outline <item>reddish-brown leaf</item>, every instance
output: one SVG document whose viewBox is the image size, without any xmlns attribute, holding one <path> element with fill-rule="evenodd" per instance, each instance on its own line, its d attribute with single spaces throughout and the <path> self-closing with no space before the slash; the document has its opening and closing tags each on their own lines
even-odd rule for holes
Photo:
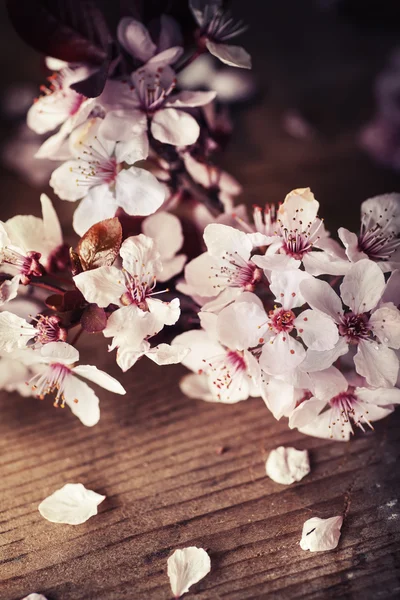
<svg viewBox="0 0 400 600">
<path fill-rule="evenodd" d="M 79 242 L 76 252 L 79 258 L 83 270 L 89 270 L 97 268 L 101 266 L 109 266 L 113 264 L 118 255 L 122 240 L 122 229 L 118 218 L 114 217 L 100 222 L 92 226 L 84 235 Z"/>
</svg>

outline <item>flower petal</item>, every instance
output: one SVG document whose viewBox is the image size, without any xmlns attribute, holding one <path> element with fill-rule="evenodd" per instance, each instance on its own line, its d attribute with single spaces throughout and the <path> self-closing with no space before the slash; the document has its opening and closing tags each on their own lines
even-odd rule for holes
<svg viewBox="0 0 400 600">
<path fill-rule="evenodd" d="M 37 333 L 35 327 L 16 315 L 7 311 L 5 311 L 0 313 L 0 351 L 11 352 L 14 350 L 24 348 L 29 340 L 35 337 Z"/>
<path fill-rule="evenodd" d="M 358 345 L 357 353 L 354 358 L 357 373 L 365 377 L 368 383 L 374 387 L 392 387 L 396 384 L 399 368 L 399 361 L 395 352 L 384 345 L 376 343 L 372 341 L 362 341 Z"/>
<path fill-rule="evenodd" d="M 271 375 L 279 375 L 287 373 L 294 369 L 304 360 L 306 353 L 302 345 L 288 334 L 284 334 L 280 333 L 271 340 L 266 342 L 263 347 L 259 362 L 262 369 L 267 373 Z"/>
<path fill-rule="evenodd" d="M 41 594 L 33 593 L 31 594 L 30 594 L 21 600 L 47 600 L 45 596 Z"/>
<path fill-rule="evenodd" d="M 174 325 L 178 320 L 180 316 L 180 300 L 176 298 L 169 302 L 165 302 L 156 299 L 148 298 L 147 303 L 150 312 L 154 319 L 154 334 L 159 332 L 165 325 Z"/>
<path fill-rule="evenodd" d="M 311 278 L 305 282 L 300 284 L 300 290 L 306 302 L 314 309 L 328 315 L 337 323 L 340 321 L 340 316 L 343 312 L 342 303 L 339 297 L 329 284 L 326 282 L 315 278 Z"/>
<path fill-rule="evenodd" d="M 387 406 L 400 404 L 400 388 L 378 388 L 374 389 L 364 388 L 355 388 L 355 395 L 359 398 L 364 402 L 370 404 L 377 404 L 380 406 Z"/>
<path fill-rule="evenodd" d="M 198 139 L 200 132 L 200 127 L 196 120 L 190 115 L 181 110 L 177 110 L 173 108 L 166 108 L 157 111 L 152 120 L 151 127 L 151 131 L 155 139 L 161 142 L 178 146 L 185 146 L 194 144 Z"/>
<path fill-rule="evenodd" d="M 305 272 L 297 269 L 292 270 L 280 271 L 273 271 L 271 277 L 270 290 L 274 295 L 277 302 L 281 304 L 284 308 L 288 310 L 302 306 L 306 302 L 301 292 L 301 285 L 304 281 L 306 285 L 307 283 L 312 280 L 312 276 Z"/>
<path fill-rule="evenodd" d="M 45 194 L 41 194 L 40 199 L 42 210 L 42 216 L 44 229 L 49 246 L 55 249 L 62 245 L 63 241 L 62 229 L 57 214 L 49 197 Z"/>
<path fill-rule="evenodd" d="M 341 295 L 344 303 L 351 308 L 354 313 L 359 314 L 367 312 L 374 308 L 378 303 L 382 296 L 385 288 L 385 279 L 381 270 L 377 264 L 369 260 L 360 260 L 351 267 L 349 271 L 344 277 L 343 281 L 340 287 Z"/>
<path fill-rule="evenodd" d="M 298 333 L 306 345 L 310 350 L 325 351 L 334 348 L 339 338 L 338 328 L 332 319 L 328 316 L 316 310 L 305 310 L 295 319 L 294 324 Z"/>
<path fill-rule="evenodd" d="M 81 524 L 85 522 L 91 517 L 97 514 L 97 508 L 99 504 L 105 500 L 106 497 L 87 489 L 80 483 L 68 483 L 42 501 L 38 508 L 41 515 L 47 520 L 54 523 L 61 523 L 73 525 Z"/>
<path fill-rule="evenodd" d="M 120 382 L 105 372 L 99 369 L 95 366 L 89 365 L 78 365 L 71 370 L 74 374 L 89 380 L 103 388 L 114 393 L 120 394 L 122 395 L 126 394 L 126 391 L 120 383 Z"/>
<path fill-rule="evenodd" d="M 193 399 L 197 399 L 210 402 L 214 402 L 214 399 L 209 386 L 209 380 L 206 374 L 201 374 L 189 373 L 182 378 L 179 383 L 180 390 L 188 397 Z"/>
<path fill-rule="evenodd" d="M 16 274 L 11 280 L 7 280 L 0 284 L 0 306 L 1 306 L 17 297 L 20 280 L 20 276 Z"/>
<path fill-rule="evenodd" d="M 132 166 L 119 172 L 116 179 L 116 199 L 118 206 L 124 209 L 127 214 L 132 215 L 148 215 L 153 213 L 163 204 L 165 197 L 165 187 L 158 181 L 154 175 L 147 170 Z"/>
<path fill-rule="evenodd" d="M 305 522 L 303 526 L 302 537 L 300 543 L 300 547 L 304 550 L 310 550 L 311 552 L 332 550 L 338 546 L 343 520 L 342 516 L 337 516 L 327 519 L 323 519 L 316 517 L 310 519 Z"/>
<path fill-rule="evenodd" d="M 177 108 L 192 107 L 199 107 L 207 104 L 211 102 L 216 96 L 216 92 L 212 91 L 191 91 L 185 90 L 175 95 L 169 100 L 164 104 L 169 107 Z"/>
<path fill-rule="evenodd" d="M 40 358 L 40 362 L 49 363 L 59 363 L 67 365 L 72 364 L 80 359 L 78 350 L 71 345 L 65 342 L 50 342 L 37 351 Z"/>
<path fill-rule="evenodd" d="M 142 230 L 145 235 L 152 238 L 155 242 L 162 261 L 172 258 L 179 251 L 183 244 L 184 239 L 182 231 L 182 226 L 178 217 L 170 213 L 161 211 L 146 218 L 142 224 Z"/>
<path fill-rule="evenodd" d="M 330 350 L 320 352 L 322 351 L 307 350 L 305 361 L 301 364 L 301 369 L 302 371 L 311 373 L 329 368 L 338 358 L 348 352 L 348 346 L 344 338 L 340 337 L 335 347 Z"/>
<path fill-rule="evenodd" d="M 53 189 L 56 195 L 63 200 L 75 201 L 85 196 L 87 190 L 84 185 L 79 185 L 79 172 L 80 162 L 76 160 L 69 160 L 60 165 L 57 169 L 54 170 L 51 176 L 49 184 Z"/>
<path fill-rule="evenodd" d="M 295 398 L 293 385 L 275 378 L 270 378 L 266 380 L 263 377 L 260 385 L 262 397 L 267 407 L 272 413 L 275 419 L 279 420 L 290 412 L 295 404 Z"/>
<path fill-rule="evenodd" d="M 199 330 L 191 330 L 176 336 L 172 342 L 172 347 L 176 344 L 190 349 L 190 353 L 182 360 L 182 364 L 189 369 L 196 373 L 204 369 L 204 365 L 206 360 L 215 356 L 224 355 L 225 351 L 222 346 L 210 338 L 205 331 Z"/>
<path fill-rule="evenodd" d="M 210 557 L 204 549 L 195 547 L 187 547 L 187 548 L 175 550 L 173 554 L 169 557 L 167 562 L 168 568 L 168 575 L 170 582 L 171 588 L 175 598 L 178 598 L 188 591 L 190 587 L 205 577 L 211 571 L 211 564 Z"/>
<path fill-rule="evenodd" d="M 163 365 L 176 364 L 180 363 L 186 357 L 191 350 L 187 348 L 178 344 L 175 344 L 174 347 L 164 343 L 157 346 L 146 352 L 146 356 L 154 362 L 159 365 Z"/>
<path fill-rule="evenodd" d="M 396 349 L 400 349 L 400 311 L 392 303 L 382 305 L 376 310 L 372 314 L 370 318 L 369 323 L 376 337 L 384 344 Z"/>
<path fill-rule="evenodd" d="M 219 313 L 217 323 L 218 337 L 222 344 L 231 349 L 244 350 L 259 345 L 260 339 L 268 329 L 269 324 L 267 316 L 264 309 L 260 307 L 257 302 L 240 302 L 236 301 L 225 308 Z"/>
<path fill-rule="evenodd" d="M 309 424 L 313 423 L 316 418 L 320 413 L 326 405 L 326 402 L 313 397 L 302 402 L 296 407 L 293 410 L 289 416 L 289 424 L 288 422 L 290 428 L 303 428 Z"/>
<path fill-rule="evenodd" d="M 273 254 L 271 255 L 266 255 L 262 256 L 256 255 L 252 257 L 252 261 L 259 267 L 268 272 L 269 271 L 287 270 L 291 269 L 295 270 L 299 268 L 302 262 L 288 255 L 282 254 Z M 254 239 L 254 234 L 249 234 L 250 239 L 253 241 Z"/>
<path fill-rule="evenodd" d="M 242 47 L 228 44 L 222 44 L 213 42 L 207 38 L 206 43 L 207 48 L 211 54 L 218 58 L 223 63 L 233 67 L 252 69 L 252 64 L 251 57 Z"/>
<path fill-rule="evenodd" d="M 342 242 L 345 247 L 346 254 L 351 262 L 356 262 L 359 260 L 369 258 L 366 254 L 358 249 L 358 236 L 354 233 L 345 228 L 342 227 L 338 229 L 338 236 Z"/>
<path fill-rule="evenodd" d="M 73 216 L 73 228 L 78 235 L 83 236 L 91 226 L 105 219 L 114 217 L 118 208 L 118 204 L 114 194 L 110 190 L 107 185 L 100 185 L 89 190 L 86 196 L 80 203 Z"/>
<path fill-rule="evenodd" d="M 115 304 L 119 305 L 122 294 L 126 291 L 126 287 L 124 283 L 124 276 L 123 272 L 113 266 L 103 266 L 89 271 L 82 272 L 74 277 L 74 281 L 77 287 L 81 292 L 86 300 L 90 303 L 95 303 L 102 307 L 106 307 L 110 304 Z"/>
<path fill-rule="evenodd" d="M 69 407 L 74 415 L 79 418 L 83 425 L 90 427 L 96 425 L 99 421 L 100 417 L 99 400 L 92 388 L 82 381 L 72 375 L 65 380 L 63 395 L 64 395 L 65 402 Z"/>
<path fill-rule="evenodd" d="M 294 448 L 281 446 L 271 451 L 266 462 L 266 474 L 275 482 L 285 485 L 289 485 L 304 478 L 310 471 L 309 459 L 307 450 L 298 450 Z"/>
<path fill-rule="evenodd" d="M 278 216 L 284 225 L 290 230 L 293 228 L 293 222 L 297 222 L 299 213 L 301 213 L 301 220 L 304 225 L 313 223 L 317 217 L 319 207 L 319 203 L 315 198 L 310 188 L 298 188 L 289 193 L 280 207 L 278 211 Z"/>
<path fill-rule="evenodd" d="M 217 257 L 224 257 L 237 254 L 246 261 L 249 260 L 252 249 L 252 244 L 246 233 L 232 227 L 225 225 L 216 223 L 212 223 L 205 228 L 204 235 L 204 240 L 210 255 Z"/>
<path fill-rule="evenodd" d="M 153 42 L 147 29 L 142 23 L 129 17 L 124 17 L 119 22 L 117 30 L 117 36 L 120 43 L 129 54 L 143 63 L 147 62 L 156 52 L 157 48 Z"/>
</svg>

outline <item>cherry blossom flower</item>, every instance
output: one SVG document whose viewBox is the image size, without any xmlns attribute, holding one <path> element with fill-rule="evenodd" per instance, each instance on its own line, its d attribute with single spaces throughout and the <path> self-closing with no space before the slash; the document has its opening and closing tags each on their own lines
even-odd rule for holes
<svg viewBox="0 0 400 600">
<path fill-rule="evenodd" d="M 134 144 L 144 154 L 148 153 L 148 128 L 153 137 L 160 142 L 180 146 L 186 146 L 195 143 L 200 133 L 200 128 L 196 119 L 185 109 L 200 107 L 212 101 L 215 97 L 215 92 L 201 92 L 183 91 L 179 93 L 173 94 L 175 86 L 175 75 L 173 71 L 168 65 L 159 68 L 152 65 L 148 65 L 131 74 L 131 82 L 109 81 L 100 100 L 107 107 L 107 112 L 100 129 L 101 134 L 108 140 Z"/>
<path fill-rule="evenodd" d="M 72 346 L 64 342 L 51 342 L 36 350 L 25 349 L 25 352 L 31 352 L 32 360 L 38 364 L 38 372 L 30 379 L 28 383 L 36 396 L 42 400 L 47 394 L 55 393 L 54 407 L 68 405 L 73 413 L 80 419 L 83 424 L 90 427 L 96 424 L 100 419 L 99 399 L 90 387 L 78 378 L 82 377 L 93 382 L 107 390 L 119 394 L 126 394 L 125 390 L 118 381 L 106 373 L 90 365 L 73 366 L 79 359 L 79 352 Z"/>
<path fill-rule="evenodd" d="M 260 392 L 257 385 L 259 370 L 256 359 L 246 350 L 238 350 L 234 345 L 231 349 L 220 341 L 217 315 L 207 313 L 201 315 L 203 325 L 205 329 L 188 331 L 179 335 L 173 340 L 172 345 L 178 344 L 190 349 L 190 353 L 182 360 L 182 364 L 192 371 L 195 375 L 189 375 L 184 378 L 181 384 L 182 391 L 191 398 L 196 398 L 208 401 L 226 403 L 230 404 L 245 400 L 250 396 L 258 396 Z"/>
<path fill-rule="evenodd" d="M 88 98 L 74 91 L 70 86 L 87 77 L 88 71 L 86 67 L 73 68 L 65 67 L 49 78 L 50 84 L 49 88 L 41 87 L 43 95 L 36 100 L 28 112 L 27 119 L 27 125 L 39 135 L 53 130 L 61 125 L 59 131 L 44 142 L 36 154 L 37 158 L 63 159 L 68 158 L 68 149 L 62 147 L 66 139 L 73 129 L 83 123 L 89 116 L 96 104 L 96 99 Z"/>
<path fill-rule="evenodd" d="M 159 211 L 159 212 L 146 218 L 142 224 L 142 230 L 145 235 L 153 239 L 160 256 L 163 269 L 157 274 L 157 280 L 161 282 L 168 281 L 182 271 L 187 258 L 185 254 L 177 254 L 183 245 L 184 239 L 180 220 L 174 215 L 170 213 Z"/>
<path fill-rule="evenodd" d="M 275 217 L 274 211 L 269 208 L 264 214 L 264 223 L 262 219 L 262 213 L 256 214 L 256 230 L 265 235 L 264 243 L 268 246 L 265 256 L 253 256 L 253 262 L 268 273 L 273 270 L 299 268 L 302 262 L 306 271 L 316 275 L 323 273 L 330 274 L 337 274 L 334 266 L 339 259 L 341 267 L 346 258 L 338 243 L 328 238 L 328 233 L 324 230 L 323 222 L 317 215 L 319 207 L 319 203 L 309 188 L 301 188 L 290 192 L 280 206 Z M 315 248 L 325 250 L 324 254 L 314 250 Z M 270 232 L 275 229 L 274 234 L 270 238 Z M 260 243 L 263 238 L 258 238 Z M 329 263 L 333 262 L 333 266 Z"/>
<path fill-rule="evenodd" d="M 97 222 L 114 216 L 117 209 L 121 207 L 130 215 L 147 215 L 156 211 L 164 201 L 165 193 L 164 188 L 151 173 L 144 169 L 133 166 L 125 169 L 124 162 L 130 163 L 147 157 L 126 144 L 120 144 L 106 140 L 99 132 L 102 120 L 93 118 L 74 131 L 70 138 L 70 147 L 74 158 L 64 163 L 53 172 L 50 183 L 57 195 L 64 200 L 74 201 L 83 199 L 74 215 L 73 224 L 75 231 L 82 236 L 89 228 Z"/>
<path fill-rule="evenodd" d="M 198 38 L 200 47 L 206 47 L 210 53 L 226 64 L 235 67 L 251 69 L 251 57 L 242 47 L 231 45 L 230 40 L 238 36 L 248 28 L 241 21 L 235 22 L 230 13 L 230 12 L 223 10 L 223 0 L 190 0 L 189 5 L 196 21 L 199 27 Z"/>
<path fill-rule="evenodd" d="M 159 353 L 156 348 L 151 351 L 147 339 L 157 334 L 166 325 L 173 325 L 178 319 L 180 315 L 179 299 L 174 299 L 168 303 L 153 297 L 160 292 L 154 292 L 158 273 L 162 271 L 160 255 L 152 239 L 141 234 L 127 238 L 121 246 L 122 270 L 114 266 L 103 266 L 93 270 L 86 271 L 74 277 L 76 285 L 88 302 L 97 304 L 101 307 L 107 307 L 112 304 L 118 307 L 108 318 L 107 326 L 102 333 L 106 336 L 114 338 L 108 350 L 118 348 L 117 362 L 124 371 L 129 369 L 143 353 L 160 364 L 169 364 L 181 361 L 182 347 L 175 350 L 164 344 Z"/>
<path fill-rule="evenodd" d="M 303 526 L 302 537 L 300 543 L 300 547 L 304 550 L 310 550 L 311 552 L 332 550 L 336 548 L 339 542 L 343 520 L 342 516 L 337 516 L 326 519 L 322 519 L 318 517 L 314 517 L 306 521 Z"/>
<path fill-rule="evenodd" d="M 340 287 L 342 301 L 328 283 L 317 279 L 311 280 L 301 286 L 301 292 L 312 309 L 329 317 L 337 325 L 339 333 L 349 346 L 358 346 L 354 360 L 355 368 L 360 375 L 364 376 L 370 385 L 376 387 L 391 387 L 395 384 L 399 368 L 399 359 L 391 348 L 400 349 L 400 312 L 393 303 L 383 301 L 386 286 L 384 276 L 378 265 L 367 259 L 362 259 L 352 265 Z M 349 310 L 343 311 L 342 300 Z"/>
<path fill-rule="evenodd" d="M 55 315 L 46 316 L 41 314 L 36 320 L 36 325 L 29 323 L 24 319 L 8 311 L 4 311 L 0 313 L 0 351 L 11 352 L 16 350 L 25 348 L 30 341 L 33 340 L 41 345 L 48 343 L 67 340 L 67 332 L 64 328 L 60 326 L 60 318 Z"/>
<path fill-rule="evenodd" d="M 98 505 L 104 501 L 106 497 L 86 488 L 80 483 L 68 483 L 61 488 L 57 490 L 52 494 L 40 503 L 38 509 L 42 517 L 51 522 L 73 525 L 78 525 L 83 523 L 96 514 Z"/>
<path fill-rule="evenodd" d="M 251 260 L 252 243 L 247 234 L 227 225 L 214 223 L 207 226 L 204 232 L 204 240 L 208 251 L 188 263 L 185 268 L 185 287 L 186 293 L 205 298 L 217 297 L 216 302 L 203 308 L 210 311 L 222 307 L 235 299 L 243 291 L 254 291 L 256 284 L 262 279 L 262 273 Z"/>
<path fill-rule="evenodd" d="M 304 478 L 310 471 L 309 459 L 307 450 L 298 450 L 294 448 L 281 446 L 271 451 L 266 462 L 266 474 L 274 481 L 281 484 L 289 485 Z"/>
<path fill-rule="evenodd" d="M 379 388 L 357 387 L 350 385 L 342 373 L 335 366 L 313 374 L 313 394 L 299 403 L 290 414 L 289 421 L 289 426 L 298 428 L 301 432 L 316 437 L 332 439 L 339 441 L 348 441 L 354 432 L 354 426 L 364 431 L 367 426 L 373 429 L 372 422 L 382 419 L 393 412 L 395 405 L 400 403 L 400 390 L 396 388 Z"/>
<path fill-rule="evenodd" d="M 347 257 L 352 263 L 367 258 L 377 263 L 384 272 L 400 268 L 400 241 L 398 237 L 400 232 L 400 194 L 386 194 L 369 199 L 361 204 L 361 227 L 358 235 L 342 227 L 338 231 L 339 236 L 345 247 Z"/>
<path fill-rule="evenodd" d="M 188 592 L 190 587 L 205 577 L 211 571 L 211 564 L 210 557 L 204 549 L 195 547 L 187 547 L 187 548 L 175 550 L 169 558 L 167 562 L 168 568 L 168 575 L 172 591 L 176 599 Z"/>
<path fill-rule="evenodd" d="M 183 48 L 181 47 L 182 37 L 178 23 L 171 17 L 167 15 L 161 15 L 160 20 L 160 29 L 158 40 L 154 41 L 149 31 L 141 22 L 129 17 L 125 17 L 120 21 L 117 31 L 118 41 L 129 54 L 140 64 L 147 64 L 161 66 L 174 64 L 180 58 L 183 53 Z"/>
</svg>

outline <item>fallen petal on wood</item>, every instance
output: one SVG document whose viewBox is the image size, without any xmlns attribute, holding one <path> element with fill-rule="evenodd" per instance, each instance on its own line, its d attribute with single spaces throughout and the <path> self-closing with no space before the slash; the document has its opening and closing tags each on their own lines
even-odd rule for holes
<svg viewBox="0 0 400 600">
<path fill-rule="evenodd" d="M 84 523 L 91 517 L 97 514 L 97 507 L 106 497 L 87 489 L 81 484 L 68 483 L 41 502 L 38 508 L 41 515 L 50 522 L 77 525 Z"/>
<path fill-rule="evenodd" d="M 309 459 L 307 450 L 298 450 L 294 448 L 281 446 L 271 451 L 266 462 L 266 474 L 274 481 L 281 484 L 288 485 L 300 480 L 307 475 L 310 471 Z"/>
<path fill-rule="evenodd" d="M 175 550 L 173 554 L 169 557 L 167 562 L 168 566 L 168 574 L 170 581 L 171 588 L 175 598 L 179 598 L 188 591 L 191 586 L 198 582 L 210 572 L 211 566 L 210 557 L 204 549 L 195 547 L 187 547 L 187 548 Z"/>
<path fill-rule="evenodd" d="M 337 547 L 340 538 L 343 519 L 341 516 L 337 516 L 326 519 L 315 517 L 308 520 L 304 523 L 300 545 L 303 550 L 310 550 L 311 552 L 332 550 Z"/>
</svg>

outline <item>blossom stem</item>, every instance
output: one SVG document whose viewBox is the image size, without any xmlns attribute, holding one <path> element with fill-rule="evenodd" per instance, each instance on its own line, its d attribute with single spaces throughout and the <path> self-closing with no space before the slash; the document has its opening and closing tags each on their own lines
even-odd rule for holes
<svg viewBox="0 0 400 600">
<path fill-rule="evenodd" d="M 84 331 L 82 327 L 80 327 L 80 328 L 76 334 L 75 335 L 72 341 L 71 340 L 71 345 L 74 346 L 75 346 L 83 332 Z"/>
<path fill-rule="evenodd" d="M 63 292 L 65 291 L 63 288 L 53 285 L 42 282 L 36 281 L 32 281 L 32 279 L 29 283 L 29 285 L 37 287 L 51 291 L 57 293 Z"/>
</svg>

